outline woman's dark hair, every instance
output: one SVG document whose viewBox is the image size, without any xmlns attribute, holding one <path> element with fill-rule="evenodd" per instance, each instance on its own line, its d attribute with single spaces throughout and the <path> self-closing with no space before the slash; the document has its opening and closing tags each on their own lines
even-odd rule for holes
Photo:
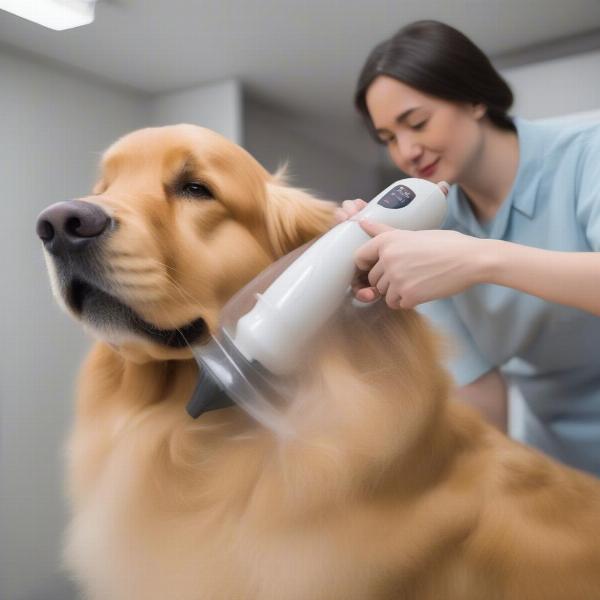
<svg viewBox="0 0 600 600">
<path fill-rule="evenodd" d="M 367 90 L 377 76 L 383 75 L 393 78 L 426 94 L 450 101 L 486 105 L 488 119 L 500 129 L 514 130 L 515 126 L 507 113 L 513 102 L 513 94 L 507 83 L 498 73 L 482 50 L 461 32 L 446 24 L 431 20 L 413 22 L 399 30 L 396 34 L 373 49 L 366 62 L 359 77 L 355 94 L 355 105 L 365 120 L 370 130 L 374 134 L 373 126 L 366 103 Z"/>
</svg>

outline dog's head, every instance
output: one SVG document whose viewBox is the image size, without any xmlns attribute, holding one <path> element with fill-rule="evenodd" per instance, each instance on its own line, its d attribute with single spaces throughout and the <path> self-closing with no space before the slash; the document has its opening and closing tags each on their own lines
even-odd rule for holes
<svg viewBox="0 0 600 600">
<path fill-rule="evenodd" d="M 188 343 L 200 343 L 217 324 L 220 310 L 231 295 L 275 259 L 324 231 L 331 224 L 332 204 L 317 200 L 300 190 L 292 188 L 262 168 L 246 151 L 211 131 L 191 124 L 139 130 L 117 141 L 103 156 L 100 177 L 90 197 L 54 204 L 40 214 L 36 229 L 44 244 L 53 290 L 60 304 L 101 338 L 133 354 L 161 358 L 189 356 Z"/>
</svg>

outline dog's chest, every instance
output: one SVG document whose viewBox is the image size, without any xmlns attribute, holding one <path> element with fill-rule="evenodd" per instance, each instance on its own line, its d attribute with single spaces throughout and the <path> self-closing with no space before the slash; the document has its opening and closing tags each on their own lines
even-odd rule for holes
<svg viewBox="0 0 600 600">
<path fill-rule="evenodd" d="M 169 598 L 180 600 L 230 600 L 234 598 L 265 600 L 314 600 L 353 599 L 362 600 L 367 596 L 367 584 L 340 551 L 339 544 L 327 538 L 322 529 L 308 532 L 298 528 L 274 530 L 260 525 L 238 511 L 230 512 L 217 505 L 186 509 L 181 490 L 177 485 L 185 474 L 175 471 L 169 461 L 169 454 L 149 422 L 129 431 L 124 430 L 122 421 L 109 430 L 118 433 L 100 461 L 103 465 L 88 491 L 86 500 L 75 513 L 68 535 L 66 555 L 69 567 L 85 585 L 92 600 L 162 600 Z M 91 446 L 90 438 L 83 436 L 72 450 L 82 459 L 76 468 L 85 468 L 85 455 L 100 452 Z M 202 482 L 206 489 L 193 489 L 200 496 L 217 484 L 215 475 Z M 220 472 L 219 479 L 227 478 L 227 472 Z M 238 493 L 232 485 L 231 494 Z"/>
<path fill-rule="evenodd" d="M 260 531 L 225 515 L 178 515 L 157 512 L 138 515 L 139 507 L 128 503 L 115 490 L 99 490 L 98 499 L 74 518 L 68 540 L 67 557 L 71 568 L 89 591 L 91 600 L 164 600 L 170 598 L 181 600 L 228 600 L 240 598 L 246 600 L 338 600 L 365 600 L 372 583 L 364 580 L 341 555 L 339 548 L 314 535 L 288 535 L 266 536 Z"/>
</svg>

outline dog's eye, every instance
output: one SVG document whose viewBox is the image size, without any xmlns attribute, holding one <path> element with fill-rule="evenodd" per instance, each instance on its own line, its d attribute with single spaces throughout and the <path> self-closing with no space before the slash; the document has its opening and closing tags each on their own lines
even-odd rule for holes
<svg viewBox="0 0 600 600">
<path fill-rule="evenodd" d="M 181 185 L 179 189 L 180 195 L 188 197 L 199 198 L 213 198 L 213 195 L 209 188 L 202 184 L 197 182 L 188 182 Z"/>
</svg>

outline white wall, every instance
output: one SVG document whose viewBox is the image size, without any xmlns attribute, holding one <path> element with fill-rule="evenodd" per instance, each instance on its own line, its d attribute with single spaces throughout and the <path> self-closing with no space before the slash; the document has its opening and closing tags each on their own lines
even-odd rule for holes
<svg viewBox="0 0 600 600">
<path fill-rule="evenodd" d="M 362 197 L 369 199 L 379 187 L 378 147 L 368 140 L 366 132 L 361 132 L 359 123 L 355 131 L 343 132 L 327 123 L 314 123 L 309 120 L 281 113 L 271 107 L 266 107 L 255 101 L 245 100 L 244 105 L 244 147 L 271 172 L 287 161 L 290 184 L 309 189 L 324 199 L 339 200 Z"/>
<path fill-rule="evenodd" d="M 163 94 L 153 97 L 150 101 L 150 117 L 152 125 L 167 125 L 185 122 L 203 126 L 215 130 L 238 144 L 242 144 L 242 93 L 240 83 L 234 79 L 200 86 L 187 89 Z"/>
<path fill-rule="evenodd" d="M 600 50 L 565 57 L 501 70 L 513 89 L 515 96 L 514 114 L 528 118 L 541 118 L 600 109 Z"/>
<path fill-rule="evenodd" d="M 2 183 L 0 253 L 0 339 L 2 343 L 0 357 L 0 598 L 8 600 L 68 600 L 72 597 L 69 586 L 57 570 L 60 553 L 60 540 L 65 523 L 61 450 L 72 412 L 72 389 L 76 371 L 88 345 L 78 326 L 59 311 L 51 295 L 40 243 L 35 234 L 36 215 L 48 204 L 86 194 L 94 178 L 97 161 L 101 151 L 121 135 L 146 123 L 148 118 L 146 104 L 140 96 L 91 81 L 0 48 L 0 179 Z"/>
</svg>

